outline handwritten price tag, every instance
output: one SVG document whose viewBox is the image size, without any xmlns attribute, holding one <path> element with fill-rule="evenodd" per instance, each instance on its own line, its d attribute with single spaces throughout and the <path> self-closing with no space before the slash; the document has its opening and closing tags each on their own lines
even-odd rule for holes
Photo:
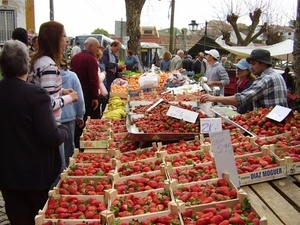
<svg viewBox="0 0 300 225">
<path fill-rule="evenodd" d="M 200 118 L 200 132 L 203 133 L 209 133 L 218 131 L 222 131 L 222 122 L 221 118 Z"/>
<path fill-rule="evenodd" d="M 280 122 L 285 118 L 286 118 L 291 111 L 292 109 L 285 107 L 277 105 L 274 108 L 266 117 L 270 119 L 274 120 L 278 122 Z"/>
<path fill-rule="evenodd" d="M 230 174 L 230 178 L 237 188 L 238 187 L 240 186 L 238 176 L 234 155 L 233 149 L 230 137 L 230 133 L 229 130 L 223 130 L 225 131 L 221 131 L 209 133 L 210 140 L 213 153 L 215 159 L 215 163 L 217 168 L 218 173 L 218 177 L 221 178 L 222 177 L 222 173 L 226 172 Z"/>
<path fill-rule="evenodd" d="M 174 106 L 170 106 L 170 107 L 166 114 L 167 115 L 171 117 L 179 119 L 183 119 L 183 120 L 188 122 L 195 123 L 196 120 L 199 115 L 200 114 L 189 110 L 184 109 Z"/>
</svg>

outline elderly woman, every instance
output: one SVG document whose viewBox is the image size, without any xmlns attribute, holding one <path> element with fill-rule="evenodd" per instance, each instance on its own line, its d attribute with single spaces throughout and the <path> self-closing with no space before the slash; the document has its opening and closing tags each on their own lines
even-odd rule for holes
<svg viewBox="0 0 300 225">
<path fill-rule="evenodd" d="M 0 57 L 0 68 L 4 77 L 0 82 L 0 106 L 0 116 L 2 119 L 0 125 L 0 141 L 1 145 L 0 154 L 0 187 L 5 203 L 6 212 L 11 225 L 33 225 L 35 216 L 40 208 L 42 209 L 47 200 L 50 187 L 56 178 L 61 168 L 61 160 L 58 147 L 67 139 L 68 130 L 66 126 L 57 124 L 52 111 L 51 100 L 47 91 L 39 86 L 26 82 L 29 62 L 29 55 L 27 46 L 21 42 L 16 40 L 9 40 L 4 45 Z"/>
</svg>

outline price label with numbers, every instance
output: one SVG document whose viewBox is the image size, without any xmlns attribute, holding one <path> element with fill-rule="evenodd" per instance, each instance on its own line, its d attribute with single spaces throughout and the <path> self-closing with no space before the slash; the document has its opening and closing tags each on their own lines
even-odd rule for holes
<svg viewBox="0 0 300 225">
<path fill-rule="evenodd" d="M 167 112 L 166 115 L 179 119 L 183 119 L 183 120 L 188 122 L 195 123 L 196 120 L 199 115 L 200 114 L 189 110 L 184 109 L 174 106 L 170 106 L 170 107 Z"/>
<path fill-rule="evenodd" d="M 209 133 L 218 131 L 222 131 L 222 122 L 221 118 L 200 118 L 200 132 L 203 133 Z"/>
<path fill-rule="evenodd" d="M 230 174 L 230 178 L 237 188 L 238 187 L 240 186 L 238 176 L 234 155 L 233 149 L 230 137 L 230 133 L 229 130 L 223 130 L 225 131 L 221 131 L 209 133 L 210 140 L 213 153 L 218 173 L 218 177 L 220 178 L 222 177 L 222 173 L 226 172 Z"/>
</svg>

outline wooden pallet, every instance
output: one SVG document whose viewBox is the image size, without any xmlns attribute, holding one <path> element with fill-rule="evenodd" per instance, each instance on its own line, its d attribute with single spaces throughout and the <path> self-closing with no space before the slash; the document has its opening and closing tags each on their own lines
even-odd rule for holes
<svg viewBox="0 0 300 225">
<path fill-rule="evenodd" d="M 295 225 L 300 224 L 300 175 L 293 176 L 289 176 L 286 178 L 260 183 L 242 187 L 242 188 L 248 195 L 250 199 L 251 204 L 255 207 L 257 211 L 260 216 L 267 216 L 268 224 L 285 225 Z"/>
</svg>

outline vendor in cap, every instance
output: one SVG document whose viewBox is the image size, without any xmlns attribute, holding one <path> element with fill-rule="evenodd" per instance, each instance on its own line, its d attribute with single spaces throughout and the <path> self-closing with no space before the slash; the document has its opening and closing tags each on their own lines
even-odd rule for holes
<svg viewBox="0 0 300 225">
<path fill-rule="evenodd" d="M 222 103 L 227 105 L 242 106 L 249 102 L 252 102 L 254 111 L 262 107 L 263 108 L 275 107 L 277 105 L 287 107 L 287 91 L 286 87 L 285 82 L 281 75 L 275 72 L 272 68 L 270 52 L 266 50 L 262 49 L 256 49 L 251 52 L 250 57 L 246 59 L 250 64 L 250 68 L 254 75 L 259 76 L 253 83 L 250 87 L 240 93 L 236 93 L 235 95 L 223 97 L 224 96 L 213 96 L 206 94 L 200 96 L 200 102 L 204 103 L 208 101 Z"/>
<path fill-rule="evenodd" d="M 225 85 L 229 84 L 230 80 L 229 81 L 229 76 L 227 72 L 220 62 L 218 62 L 218 60 L 220 56 L 218 51 L 214 49 L 212 49 L 208 51 L 205 51 L 206 55 L 206 59 L 209 66 L 208 66 L 206 70 L 205 77 L 207 77 L 207 85 L 211 87 L 218 86 L 220 89 L 220 94 L 224 96 L 224 90 Z"/>
</svg>

